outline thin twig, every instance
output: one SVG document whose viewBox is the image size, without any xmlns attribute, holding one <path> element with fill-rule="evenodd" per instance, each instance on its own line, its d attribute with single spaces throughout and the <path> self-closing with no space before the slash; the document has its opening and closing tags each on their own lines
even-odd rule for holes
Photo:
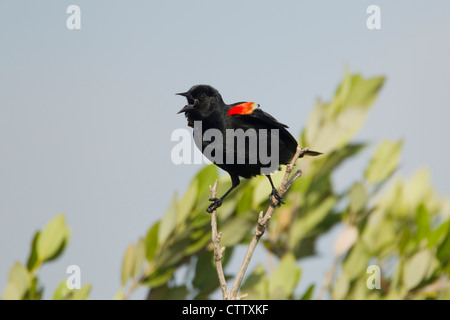
<svg viewBox="0 0 450 320">
<path fill-rule="evenodd" d="M 220 248 L 220 242 L 222 233 L 217 233 L 217 223 L 216 210 L 215 208 L 211 214 L 212 239 L 214 250 L 214 258 L 220 285 L 222 291 L 223 299 L 228 301 L 229 297 L 229 290 L 228 292 L 226 281 L 223 270 L 222 261 L 223 254 L 225 247 Z M 216 180 L 213 187 L 210 186 L 211 197 L 214 198 L 216 197 L 218 181 Z"/>
</svg>

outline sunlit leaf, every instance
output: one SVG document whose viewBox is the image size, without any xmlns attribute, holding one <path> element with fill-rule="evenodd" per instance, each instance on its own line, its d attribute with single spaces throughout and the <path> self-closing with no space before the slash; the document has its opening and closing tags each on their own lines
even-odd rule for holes
<svg viewBox="0 0 450 320">
<path fill-rule="evenodd" d="M 146 255 L 146 251 L 145 242 L 144 238 L 140 238 L 136 246 L 135 255 L 135 261 L 134 268 L 132 272 L 132 278 L 136 280 L 138 277 L 143 267 Z"/>
<path fill-rule="evenodd" d="M 10 282 L 8 282 L 4 289 L 2 297 L 3 300 L 20 300 L 22 299 L 22 295 L 20 294 L 19 290 L 15 284 Z"/>
<path fill-rule="evenodd" d="M 124 288 L 123 285 L 115 295 L 113 298 L 113 300 L 123 300 L 124 298 Z"/>
<path fill-rule="evenodd" d="M 385 77 L 376 77 L 365 79 L 359 74 L 354 74 L 356 75 L 352 75 L 351 83 L 351 90 L 347 96 L 345 101 L 343 101 L 343 104 L 350 107 L 355 106 L 359 106 L 366 109 L 370 107 L 374 102 L 377 97 L 380 90 L 385 80 Z"/>
<path fill-rule="evenodd" d="M 156 251 L 158 247 L 158 238 L 159 228 L 160 222 L 157 222 L 150 228 L 147 234 L 145 239 L 146 255 L 147 260 L 150 261 L 154 259 Z"/>
<path fill-rule="evenodd" d="M 424 204 L 428 209 L 433 211 L 439 209 L 439 204 L 436 193 L 431 182 L 430 171 L 425 168 L 416 171 L 411 178 L 404 182 L 403 195 L 402 194 L 404 209 L 407 213 L 413 217 L 416 213 L 416 209 L 420 204 Z"/>
<path fill-rule="evenodd" d="M 431 231 L 428 211 L 427 210 L 424 205 L 420 205 L 417 209 L 416 218 L 417 227 L 416 238 L 418 242 L 428 236 Z"/>
<path fill-rule="evenodd" d="M 295 248 L 302 239 L 320 223 L 324 220 L 327 215 L 336 203 L 337 199 L 331 196 L 323 201 L 319 206 L 312 210 L 306 215 L 302 217 L 295 219 L 290 229 L 288 237 L 288 243 L 290 247 Z"/>
<path fill-rule="evenodd" d="M 332 288 L 332 298 L 336 300 L 341 300 L 345 298 L 347 294 L 350 287 L 350 281 L 348 278 L 346 273 L 342 272 L 338 277 L 333 287 Z"/>
<path fill-rule="evenodd" d="M 269 282 L 266 272 L 263 266 L 259 264 L 255 268 L 246 278 L 244 282 L 241 287 L 241 293 L 248 294 L 248 299 L 267 299 L 269 294 L 268 292 Z"/>
<path fill-rule="evenodd" d="M 194 179 L 183 196 L 178 203 L 176 222 L 177 225 L 183 224 L 186 220 L 196 202 L 198 190 L 198 180 Z"/>
<path fill-rule="evenodd" d="M 13 266 L 12 266 L 10 270 L 8 279 L 8 283 L 3 293 L 3 299 L 12 300 L 22 299 L 31 286 L 32 276 L 29 272 L 26 267 L 19 262 L 15 262 Z"/>
<path fill-rule="evenodd" d="M 39 261 L 45 261 L 50 260 L 56 258 L 60 254 L 67 243 L 70 235 L 70 231 L 65 221 L 65 216 L 61 214 L 50 221 L 41 232 L 37 240 L 37 257 Z"/>
<path fill-rule="evenodd" d="M 74 289 L 73 291 L 72 300 L 87 300 L 89 296 L 92 286 L 91 284 L 86 284 L 79 289 L 77 290 Z"/>
<path fill-rule="evenodd" d="M 198 186 L 197 201 L 199 206 L 202 201 L 208 201 L 210 195 L 209 190 L 209 186 L 212 186 L 219 177 L 218 174 L 218 170 L 215 165 L 211 164 L 206 166 L 198 172 L 194 179 L 198 181 Z M 223 187 L 221 183 L 220 188 Z"/>
<path fill-rule="evenodd" d="M 403 276 L 403 283 L 408 289 L 412 289 L 419 285 L 421 281 L 423 281 L 426 275 L 428 268 L 433 257 L 433 254 L 427 249 L 419 251 L 415 254 L 405 262 Z"/>
<path fill-rule="evenodd" d="M 225 222 L 220 228 L 220 232 L 222 232 L 221 245 L 226 247 L 234 245 L 240 242 L 245 236 L 250 234 L 256 225 L 257 220 L 257 216 L 255 214 L 255 220 L 251 221 L 246 217 L 237 217 L 231 220 Z"/>
<path fill-rule="evenodd" d="M 357 213 L 364 209 L 368 200 L 367 192 L 365 186 L 360 182 L 355 182 L 349 192 L 350 201 L 349 206 L 350 213 Z"/>
<path fill-rule="evenodd" d="M 132 278 L 132 274 L 134 270 L 136 257 L 136 248 L 134 244 L 130 244 L 127 248 L 124 255 L 122 263 L 121 276 L 121 282 L 123 286 L 131 276 Z"/>
<path fill-rule="evenodd" d="M 252 206 L 256 207 L 269 199 L 269 196 L 272 190 L 269 180 L 264 176 L 257 176 L 259 177 L 252 178 L 252 182 L 255 186 L 253 190 L 253 196 L 252 194 L 253 201 Z M 271 175 L 271 178 L 276 188 L 280 186 L 284 176 L 284 171 L 278 171 Z"/>
<path fill-rule="evenodd" d="M 83 286 L 79 289 L 69 289 L 67 285 L 66 280 L 64 280 L 60 282 L 58 286 L 55 290 L 53 296 L 52 300 L 87 300 L 89 296 L 89 294 L 92 288 L 92 284 L 87 284 Z"/>
<path fill-rule="evenodd" d="M 376 150 L 374 155 L 370 161 L 368 166 L 365 172 L 365 176 L 369 183 L 373 184 L 382 182 L 390 176 L 397 168 L 399 163 L 403 142 L 402 140 L 397 142 L 393 142 L 389 140 L 385 140 L 380 144 Z"/>
<path fill-rule="evenodd" d="M 358 74 L 351 75 L 347 72 L 343 81 L 336 91 L 334 99 L 326 104 L 318 100 L 311 113 L 303 135 L 302 133 L 302 143 L 328 154 L 332 151 L 341 147 L 347 144 L 353 136 L 357 133 L 364 123 L 369 109 L 373 103 L 384 81 L 384 77 L 377 77 L 368 79 L 364 79 Z"/>
<path fill-rule="evenodd" d="M 368 265 L 369 255 L 367 250 L 361 242 L 357 242 L 352 248 L 349 254 L 346 258 L 343 264 L 343 271 L 347 276 L 349 280 L 353 280 L 365 272 Z"/>
<path fill-rule="evenodd" d="M 271 275 L 269 281 L 269 299 L 286 299 L 292 296 L 293 291 L 297 285 L 300 278 L 301 270 L 299 267 L 297 267 L 295 258 L 293 254 L 289 253 L 282 257 L 277 267 Z"/>
<path fill-rule="evenodd" d="M 176 224 L 175 225 L 176 220 L 177 210 L 177 202 L 175 197 L 174 197 L 164 215 L 161 221 L 159 226 L 158 239 L 158 243 L 163 244 L 168 238 L 174 229 Z"/>
<path fill-rule="evenodd" d="M 67 285 L 67 281 L 66 280 L 62 280 L 56 288 L 53 294 L 52 300 L 61 300 L 66 299 L 71 292 Z"/>
</svg>

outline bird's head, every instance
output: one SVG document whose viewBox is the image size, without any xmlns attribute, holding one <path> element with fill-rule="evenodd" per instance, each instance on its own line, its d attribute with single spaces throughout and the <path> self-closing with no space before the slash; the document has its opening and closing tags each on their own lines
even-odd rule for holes
<svg viewBox="0 0 450 320">
<path fill-rule="evenodd" d="M 177 113 L 184 113 L 190 122 L 196 120 L 201 120 L 209 115 L 214 109 L 216 107 L 223 103 L 221 96 L 218 91 L 214 88 L 208 85 L 195 85 L 186 92 L 176 94 L 183 96 L 187 98 L 188 104 Z"/>
</svg>

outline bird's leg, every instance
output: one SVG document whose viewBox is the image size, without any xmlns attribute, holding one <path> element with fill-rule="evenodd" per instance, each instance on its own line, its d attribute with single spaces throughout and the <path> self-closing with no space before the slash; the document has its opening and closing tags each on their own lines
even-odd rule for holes
<svg viewBox="0 0 450 320">
<path fill-rule="evenodd" d="M 230 174 L 232 181 L 232 185 L 228 191 L 220 198 L 211 198 L 208 200 L 212 202 L 209 206 L 206 211 L 209 213 L 211 213 L 216 209 L 221 206 L 223 201 L 228 194 L 236 187 L 239 185 L 240 181 L 238 176 L 236 175 L 232 175 Z"/>
<path fill-rule="evenodd" d="M 269 199 L 271 206 L 276 207 L 280 207 L 281 205 L 286 203 L 282 201 L 283 198 L 278 192 L 274 185 L 270 175 L 266 175 L 270 182 L 272 187 L 272 191 L 270 195 L 269 194 Z M 272 199 L 272 195 L 278 202 L 279 203 L 274 203 Z"/>
</svg>

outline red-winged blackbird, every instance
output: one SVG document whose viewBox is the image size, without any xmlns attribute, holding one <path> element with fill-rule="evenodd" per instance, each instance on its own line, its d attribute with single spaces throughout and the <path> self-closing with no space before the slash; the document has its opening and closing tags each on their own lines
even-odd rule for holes
<svg viewBox="0 0 450 320">
<path fill-rule="evenodd" d="M 184 113 L 188 121 L 188 125 L 194 128 L 194 140 L 197 146 L 205 156 L 219 167 L 228 172 L 231 178 L 232 186 L 221 198 L 210 198 L 211 203 L 206 212 L 211 212 L 222 204 L 223 199 L 240 183 L 239 177 L 248 178 L 257 175 L 265 174 L 271 183 L 272 191 L 269 197 L 271 205 L 275 206 L 271 196 L 275 197 L 278 201 L 278 206 L 284 202 L 274 186 L 269 172 L 278 170 L 280 164 L 288 164 L 296 152 L 298 144 L 295 138 L 286 130 L 287 126 L 279 122 L 269 114 L 260 109 L 258 104 L 251 102 L 240 102 L 229 105 L 225 104 L 217 90 L 207 85 L 196 85 L 186 92 L 177 94 L 187 98 L 188 104 L 177 113 Z M 235 141 L 240 138 L 244 138 L 244 143 L 235 147 Z M 322 153 L 308 150 L 305 154 L 315 156 Z M 275 168 L 271 162 L 268 167 L 268 159 L 276 161 Z M 221 137 L 211 134 L 211 129 L 215 129 L 214 133 L 220 133 Z M 236 132 L 241 133 L 240 137 Z"/>
</svg>

